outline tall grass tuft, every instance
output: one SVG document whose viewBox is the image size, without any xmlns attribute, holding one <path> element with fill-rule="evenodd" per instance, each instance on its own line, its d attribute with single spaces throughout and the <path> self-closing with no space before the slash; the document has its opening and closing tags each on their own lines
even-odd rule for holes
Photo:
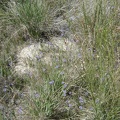
<svg viewBox="0 0 120 120">
<path fill-rule="evenodd" d="M 23 2 L 10 2 L 8 10 L 9 14 L 8 17 L 14 26 L 15 23 L 18 26 L 24 25 L 27 29 L 30 35 L 36 38 L 36 37 L 40 37 L 41 33 L 41 31 L 43 31 L 47 29 L 49 29 L 50 26 L 53 18 L 49 14 L 49 7 L 44 0 L 39 0 L 33 1 L 27 0 L 22 3 Z"/>
</svg>

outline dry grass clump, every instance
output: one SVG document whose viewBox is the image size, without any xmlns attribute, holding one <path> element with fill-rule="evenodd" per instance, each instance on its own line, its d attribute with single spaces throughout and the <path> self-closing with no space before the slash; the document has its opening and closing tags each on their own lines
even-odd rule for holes
<svg viewBox="0 0 120 120">
<path fill-rule="evenodd" d="M 65 63 L 68 62 L 72 63 L 76 60 L 77 62 L 78 58 L 80 60 L 81 55 L 80 50 L 76 43 L 76 42 L 68 40 L 64 38 L 57 37 L 53 37 L 55 38 L 52 38 L 51 43 L 50 41 L 46 43 L 33 43 L 33 44 L 28 46 L 24 48 L 20 51 L 18 51 L 17 59 L 18 63 L 16 64 L 15 69 L 16 73 L 20 75 L 24 75 L 26 74 L 28 75 L 39 76 L 38 67 L 37 69 L 38 64 L 42 64 L 44 65 L 51 66 L 55 64 L 55 59 L 57 62 L 57 60 Z M 73 71 L 69 67 L 70 71 Z M 62 64 L 61 62 L 60 64 Z"/>
</svg>

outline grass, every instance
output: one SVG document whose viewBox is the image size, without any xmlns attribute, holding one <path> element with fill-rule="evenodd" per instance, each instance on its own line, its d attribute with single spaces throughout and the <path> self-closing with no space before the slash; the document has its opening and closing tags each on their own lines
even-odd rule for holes
<svg viewBox="0 0 120 120">
<path fill-rule="evenodd" d="M 119 18 L 120 10 L 120 2 L 117 0 L 112 1 L 104 0 L 91 0 L 84 1 L 80 0 L 73 2 L 70 0 L 58 0 L 54 1 L 46 0 L 36 0 L 33 2 L 32 0 L 20 1 L 16 1 L 12 0 L 11 2 L 0 3 L 1 8 L 0 11 L 0 72 L 0 119 L 7 120 L 7 119 L 14 120 L 24 119 L 39 120 L 47 120 L 51 119 L 58 120 L 62 119 L 69 120 L 120 120 L 120 74 L 120 44 L 120 39 L 119 32 L 120 22 Z M 69 54 L 59 49 L 57 50 L 51 48 L 43 49 L 42 54 L 47 55 L 51 54 L 52 67 L 50 64 L 45 64 L 44 61 L 37 61 L 34 64 L 34 60 L 29 61 L 30 66 L 37 69 L 37 74 L 33 72 L 34 76 L 30 74 L 21 76 L 15 73 L 14 69 L 19 59 L 16 54 L 20 52 L 19 46 L 27 46 L 33 43 L 38 43 L 44 44 L 52 39 L 56 34 L 57 31 L 57 36 L 62 37 L 61 39 L 66 39 L 73 40 L 77 45 Z M 61 35 L 64 28 L 58 26 L 65 20 L 68 29 L 67 36 Z M 62 20 L 56 24 L 57 19 Z M 80 49 L 77 53 L 77 52 L 77 47 Z"/>
</svg>

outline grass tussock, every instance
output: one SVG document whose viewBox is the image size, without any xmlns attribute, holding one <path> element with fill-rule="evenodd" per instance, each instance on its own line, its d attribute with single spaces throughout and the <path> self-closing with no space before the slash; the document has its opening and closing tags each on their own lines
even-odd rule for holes
<svg viewBox="0 0 120 120">
<path fill-rule="evenodd" d="M 21 119 L 28 120 L 48 120 L 50 119 L 59 120 L 63 119 L 68 120 L 119 120 L 120 118 L 120 42 L 120 38 L 119 34 L 120 30 L 120 2 L 117 0 L 112 1 L 106 0 L 75 0 L 74 2 L 71 0 L 28 0 L 24 1 L 16 0 L 6 1 L 0 2 L 1 9 L 0 10 L 0 119 L 21 120 Z M 19 64 L 19 68 L 24 73 L 16 72 L 15 68 Z"/>
</svg>

